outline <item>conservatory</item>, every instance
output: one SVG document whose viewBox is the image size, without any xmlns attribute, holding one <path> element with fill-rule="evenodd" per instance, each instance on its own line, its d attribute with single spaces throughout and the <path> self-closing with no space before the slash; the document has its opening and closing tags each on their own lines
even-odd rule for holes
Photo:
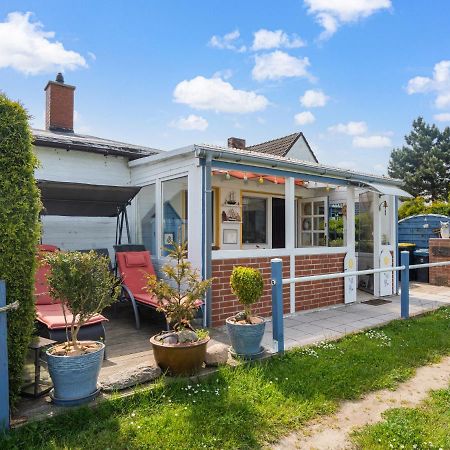
<svg viewBox="0 0 450 450">
<path fill-rule="evenodd" d="M 316 162 L 263 153 L 246 148 L 195 145 L 130 161 L 131 184 L 142 187 L 132 205 L 132 225 L 136 242 L 144 243 L 151 254 L 156 267 L 164 260 L 170 242 L 187 240 L 189 258 L 205 277 L 214 277 L 214 283 L 205 305 L 204 320 L 206 326 L 222 325 L 225 319 L 237 311 L 239 306 L 229 287 L 229 276 L 234 265 L 249 265 L 260 269 L 266 281 L 264 294 L 256 309 L 257 313 L 266 316 L 271 315 L 270 279 L 270 258 L 279 257 L 283 260 L 283 277 L 290 277 L 396 265 L 397 219 L 397 198 L 409 195 L 402 190 L 399 180 L 326 166 Z M 284 286 L 283 300 L 285 313 L 356 301 L 357 288 L 379 297 L 393 294 L 397 288 L 396 278 L 389 272 L 362 277 L 321 281 Z"/>
</svg>

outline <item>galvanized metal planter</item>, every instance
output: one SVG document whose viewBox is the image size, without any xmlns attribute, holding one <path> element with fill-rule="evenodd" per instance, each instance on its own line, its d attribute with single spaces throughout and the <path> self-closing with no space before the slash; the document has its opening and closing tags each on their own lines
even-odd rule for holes
<svg viewBox="0 0 450 450">
<path fill-rule="evenodd" d="M 261 353 L 261 344 L 265 329 L 265 322 L 264 318 L 260 318 L 262 321 L 256 324 L 240 324 L 233 321 L 231 317 L 226 320 L 227 329 L 234 353 L 239 356 L 248 357 L 256 355 Z"/>
<path fill-rule="evenodd" d="M 52 396 L 54 402 L 61 405 L 70 406 L 84 403 L 92 399 L 98 393 L 97 382 L 102 363 L 104 356 L 105 345 L 99 341 L 100 348 L 97 351 L 83 355 L 75 356 L 56 356 L 47 351 L 48 370 L 54 385 L 54 390 Z"/>
</svg>

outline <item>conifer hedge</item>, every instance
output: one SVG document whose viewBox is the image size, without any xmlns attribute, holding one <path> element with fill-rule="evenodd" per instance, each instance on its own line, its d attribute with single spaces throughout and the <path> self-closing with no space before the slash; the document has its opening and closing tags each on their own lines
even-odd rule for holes
<svg viewBox="0 0 450 450">
<path fill-rule="evenodd" d="M 7 304 L 19 300 L 20 306 L 16 311 L 8 313 L 8 342 L 10 393 L 12 405 L 17 398 L 21 386 L 23 369 L 27 348 L 32 335 L 35 315 L 34 302 L 34 288 L 35 254 L 40 232 L 39 215 L 41 205 L 39 191 L 34 180 L 34 171 L 37 165 L 37 160 L 33 152 L 32 137 L 28 122 L 28 114 L 20 104 L 9 99 L 0 92 L 0 279 L 6 280 Z"/>
</svg>

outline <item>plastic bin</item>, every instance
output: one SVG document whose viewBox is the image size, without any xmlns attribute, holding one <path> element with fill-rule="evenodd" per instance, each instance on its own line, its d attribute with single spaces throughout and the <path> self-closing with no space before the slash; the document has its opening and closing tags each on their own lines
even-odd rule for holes
<svg viewBox="0 0 450 450">
<path fill-rule="evenodd" d="M 418 249 L 414 251 L 414 260 L 413 264 L 424 264 L 429 263 L 429 249 Z M 415 281 L 427 283 L 429 282 L 429 268 L 427 267 L 425 268 L 421 268 L 415 269 L 416 274 L 415 275 Z"/>
<path fill-rule="evenodd" d="M 398 246 L 398 265 L 401 265 L 401 252 L 403 251 L 407 251 L 410 253 L 409 258 L 409 263 L 412 264 L 414 263 L 414 251 L 416 248 L 416 244 L 412 243 L 399 243 Z M 410 281 L 414 281 L 415 279 L 415 270 L 411 270 L 409 275 L 410 277 Z M 401 280 L 401 277 L 402 271 L 399 271 L 399 280 Z"/>
</svg>

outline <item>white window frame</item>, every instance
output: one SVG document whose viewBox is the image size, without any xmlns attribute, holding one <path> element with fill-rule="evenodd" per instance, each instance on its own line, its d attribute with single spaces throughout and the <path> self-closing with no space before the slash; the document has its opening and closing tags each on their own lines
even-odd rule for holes
<svg viewBox="0 0 450 450">
<path fill-rule="evenodd" d="M 297 201 L 298 205 L 297 210 L 297 234 L 296 238 L 297 244 L 297 248 L 327 248 L 329 243 L 328 240 L 328 197 L 324 196 L 325 197 L 312 197 L 300 199 Z M 304 232 L 302 228 L 302 223 L 304 218 L 311 218 L 311 245 L 304 245 L 302 242 L 302 233 Z M 320 230 L 314 231 L 314 218 L 319 217 L 324 217 L 324 231 Z M 314 234 L 323 233 L 325 237 L 325 245 L 321 246 L 314 245 Z M 324 215 L 318 215 L 314 214 L 314 203 L 324 202 Z M 311 215 L 303 216 L 303 205 L 307 203 L 311 203 Z"/>
</svg>

